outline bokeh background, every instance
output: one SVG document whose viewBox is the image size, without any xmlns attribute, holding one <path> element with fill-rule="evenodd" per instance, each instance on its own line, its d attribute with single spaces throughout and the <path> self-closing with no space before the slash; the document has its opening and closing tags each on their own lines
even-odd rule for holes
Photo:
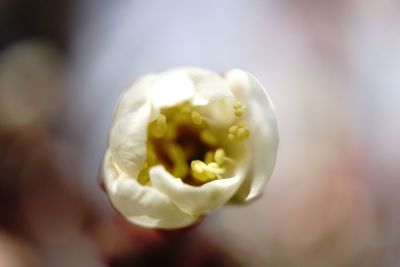
<svg viewBox="0 0 400 267">
<path fill-rule="evenodd" d="M 400 267 L 400 30 L 400 2 L 395 0 L 254 0 L 186 1 L 26 0 L 0 0 L 0 267 L 33 266 L 188 266 L 303 267 L 337 266 Z M 193 229 L 177 233 L 164 233 L 149 231 L 128 225 L 115 214 L 97 183 L 97 174 L 105 147 L 114 105 L 121 91 L 141 75 L 180 66 L 198 66 L 222 73 L 233 68 L 242 68 L 256 75 L 268 90 L 276 108 L 280 134 L 280 144 L 276 168 L 263 196 L 250 205 L 227 207 L 211 215 Z"/>
</svg>

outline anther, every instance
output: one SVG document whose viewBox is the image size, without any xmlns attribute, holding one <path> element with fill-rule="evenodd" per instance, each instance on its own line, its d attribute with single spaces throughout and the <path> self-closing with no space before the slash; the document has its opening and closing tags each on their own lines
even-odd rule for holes
<svg viewBox="0 0 400 267">
<path fill-rule="evenodd" d="M 205 154 L 204 158 L 204 162 L 208 164 L 209 163 L 213 162 L 214 160 L 214 153 L 213 151 L 209 151 Z"/>
<path fill-rule="evenodd" d="M 206 153 L 204 158 L 204 162 L 207 164 L 214 162 L 221 166 L 226 162 L 228 162 L 232 163 L 233 161 L 234 160 L 226 156 L 225 150 L 222 148 L 218 148 L 215 152 L 211 150 Z"/>
<path fill-rule="evenodd" d="M 152 136 L 156 138 L 160 138 L 164 136 L 167 131 L 167 125 L 166 118 L 164 115 L 160 114 L 154 121 L 150 123 L 149 127 L 149 131 Z"/>
<path fill-rule="evenodd" d="M 247 139 L 250 135 L 250 131 L 243 123 L 239 123 L 232 126 L 228 129 L 228 136 L 227 134 L 228 139 L 232 141 L 236 141 L 241 142 Z"/>
<path fill-rule="evenodd" d="M 244 105 L 243 105 L 238 101 L 233 104 L 234 112 L 236 117 L 241 117 L 243 114 L 246 108 Z"/>
<path fill-rule="evenodd" d="M 193 178 L 201 182 L 208 182 L 221 177 L 219 176 L 225 172 L 225 170 L 224 169 L 219 167 L 217 163 L 213 162 L 207 164 L 200 160 L 195 160 L 191 162 L 191 166 L 192 174 Z"/>
<path fill-rule="evenodd" d="M 178 107 L 179 111 L 180 111 L 186 114 L 189 114 L 191 110 L 190 105 L 186 102 L 182 104 Z"/>
<path fill-rule="evenodd" d="M 215 161 L 218 165 L 222 165 L 224 163 L 226 154 L 225 153 L 224 149 L 220 148 L 218 148 L 215 152 L 214 157 Z"/>
<path fill-rule="evenodd" d="M 203 120 L 202 121 L 202 117 L 199 112 L 195 111 L 192 111 L 191 114 L 191 119 L 193 123 L 197 125 L 201 125 Z"/>
<path fill-rule="evenodd" d="M 199 160 L 195 160 L 191 162 L 191 168 L 193 172 L 200 174 L 203 172 L 203 169 L 205 165 L 205 163 L 204 163 Z"/>
</svg>

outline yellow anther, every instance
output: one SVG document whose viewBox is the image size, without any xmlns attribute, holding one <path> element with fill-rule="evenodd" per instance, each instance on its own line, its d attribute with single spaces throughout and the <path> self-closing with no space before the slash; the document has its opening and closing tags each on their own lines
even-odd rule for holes
<svg viewBox="0 0 400 267">
<path fill-rule="evenodd" d="M 243 110 L 235 110 L 234 114 L 235 114 L 236 117 L 241 117 L 243 114 L 244 113 Z"/>
<path fill-rule="evenodd" d="M 237 135 L 238 139 L 242 139 L 240 138 L 243 137 L 246 135 L 246 131 L 245 128 L 239 128 L 237 132 Z"/>
<path fill-rule="evenodd" d="M 186 102 L 176 107 L 174 107 L 170 110 L 169 119 L 170 119 L 169 124 L 171 123 L 180 124 L 186 123 L 191 121 L 191 117 L 190 117 L 192 109 L 191 109 L 190 105 Z"/>
<path fill-rule="evenodd" d="M 206 164 L 203 162 L 199 160 L 195 160 L 191 162 L 191 165 L 192 171 L 200 174 L 203 172 L 203 169 Z"/>
<path fill-rule="evenodd" d="M 239 126 L 240 125 L 236 125 L 236 124 L 232 126 L 231 126 L 228 131 L 230 132 L 228 133 L 234 133 L 238 130 Z"/>
<path fill-rule="evenodd" d="M 233 104 L 234 112 L 236 117 L 241 117 L 243 114 L 246 108 L 244 105 L 243 105 L 238 101 Z"/>
<path fill-rule="evenodd" d="M 213 151 L 209 151 L 205 154 L 204 161 L 204 162 L 208 164 L 209 163 L 213 162 L 214 160 L 214 153 Z"/>
<path fill-rule="evenodd" d="M 203 120 L 202 121 L 202 117 L 199 112 L 195 111 L 192 111 L 191 114 L 191 119 L 193 123 L 197 125 L 201 125 Z"/>
<path fill-rule="evenodd" d="M 180 111 L 186 114 L 189 114 L 191 110 L 189 103 L 186 102 L 182 104 L 178 107 L 179 111 Z"/>
<path fill-rule="evenodd" d="M 201 182 L 207 182 L 220 178 L 220 175 L 224 173 L 224 169 L 219 167 L 217 163 L 213 162 L 207 164 L 200 160 L 195 160 L 191 162 L 191 164 L 192 174 L 193 178 Z"/>
<path fill-rule="evenodd" d="M 218 144 L 218 138 L 210 131 L 206 129 L 202 131 L 201 131 L 200 135 L 200 139 L 205 143 L 209 145 L 213 146 L 217 144 Z"/>
<path fill-rule="evenodd" d="M 232 126 L 228 129 L 228 136 L 227 134 L 228 139 L 232 141 L 236 141 L 241 142 L 247 139 L 250 135 L 250 131 L 242 122 Z"/>
<path fill-rule="evenodd" d="M 180 124 L 190 122 L 190 111 L 188 114 L 181 112 L 174 112 L 174 113 L 171 119 L 173 123 L 178 124 Z"/>
<path fill-rule="evenodd" d="M 156 117 L 148 126 L 147 153 L 145 162 L 142 167 L 137 178 L 139 183 L 146 185 L 150 183 L 149 170 L 154 165 L 159 164 L 163 165 L 178 181 L 183 183 L 187 182 L 199 185 L 221 178 L 225 171 L 225 165 L 231 161 L 226 155 L 225 151 L 221 147 L 220 137 L 219 132 L 221 129 L 215 126 L 209 118 L 203 116 L 199 111 L 194 109 L 188 101 L 177 106 L 161 110 L 162 114 Z M 238 123 L 230 127 L 229 133 L 231 136 L 232 140 L 241 140 L 247 135 L 246 130 L 247 128 L 243 130 L 244 125 Z M 197 157 L 203 153 L 205 148 L 208 148 L 208 152 L 204 154 L 204 160 Z M 235 110 L 243 108 L 241 105 L 234 105 Z M 199 160 L 190 161 L 194 157 Z"/>
<path fill-rule="evenodd" d="M 225 150 L 221 148 L 218 148 L 215 152 L 213 151 L 209 151 L 205 154 L 204 161 L 207 164 L 214 162 L 218 164 L 220 166 L 222 166 L 226 160 L 231 160 L 229 161 L 233 160 L 227 157 L 226 156 Z"/>
<path fill-rule="evenodd" d="M 220 148 L 218 148 L 215 152 L 214 157 L 215 161 L 218 165 L 222 165 L 224 163 L 226 154 L 225 153 L 224 149 Z"/>
<path fill-rule="evenodd" d="M 160 138 L 164 136 L 167 131 L 167 125 L 166 118 L 163 114 L 159 114 L 156 119 L 150 123 L 149 127 L 149 131 L 152 136 L 156 138 Z"/>
</svg>

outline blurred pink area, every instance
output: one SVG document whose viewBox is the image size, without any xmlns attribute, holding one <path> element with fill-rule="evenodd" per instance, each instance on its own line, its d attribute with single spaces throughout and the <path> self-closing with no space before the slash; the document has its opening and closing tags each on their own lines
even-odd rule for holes
<svg viewBox="0 0 400 267">
<path fill-rule="evenodd" d="M 395 267 L 400 265 L 400 197 L 398 193 L 400 172 L 400 124 L 397 117 L 400 113 L 400 4 L 396 1 L 344 1 L 340 0 L 328 1 L 184 1 L 99 1 L 85 0 L 74 4 L 68 29 L 67 52 L 49 40 L 27 38 L 3 48 L 0 55 L 0 266 L 154 266 L 164 260 L 164 266 L 305 266 L 376 266 Z M 122 90 L 141 75 L 179 66 L 198 66 L 222 73 L 233 68 L 242 68 L 255 74 L 268 90 L 275 104 L 280 134 L 280 144 L 276 168 L 263 196 L 249 205 L 227 207 L 209 216 L 199 225 L 179 237 L 130 226 L 115 214 L 96 181 L 98 169 L 107 143 L 107 137 L 115 102 Z"/>
</svg>

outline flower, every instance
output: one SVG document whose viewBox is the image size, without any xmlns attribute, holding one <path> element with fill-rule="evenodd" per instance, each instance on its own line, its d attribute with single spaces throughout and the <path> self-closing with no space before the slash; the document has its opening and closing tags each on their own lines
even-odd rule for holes
<svg viewBox="0 0 400 267">
<path fill-rule="evenodd" d="M 105 189 L 112 204 L 118 212 L 131 222 L 144 227 L 170 229 L 185 227 L 196 222 L 199 218 L 233 200 L 237 202 L 246 202 L 260 195 L 274 168 L 278 143 L 278 135 L 276 119 L 272 102 L 263 87 L 254 76 L 244 71 L 236 69 L 221 76 L 207 70 L 196 68 L 181 68 L 142 77 L 122 94 L 116 109 L 102 168 Z"/>
</svg>

